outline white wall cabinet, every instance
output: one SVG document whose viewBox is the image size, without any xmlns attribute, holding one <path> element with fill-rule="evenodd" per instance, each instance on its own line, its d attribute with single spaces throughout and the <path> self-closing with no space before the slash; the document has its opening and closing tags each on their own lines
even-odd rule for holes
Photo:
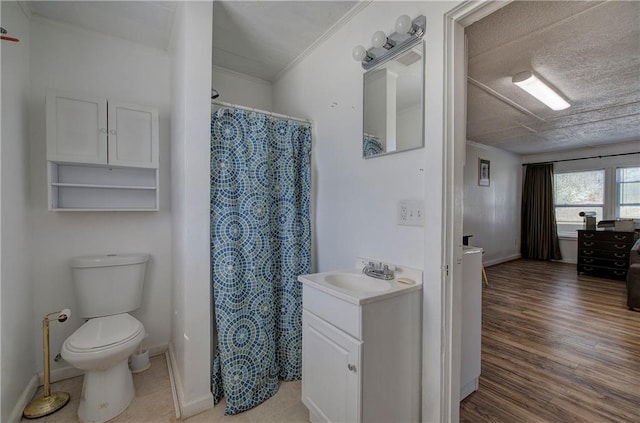
<svg viewBox="0 0 640 423">
<path fill-rule="evenodd" d="M 49 92 L 46 98 L 46 136 L 48 171 L 48 209 L 57 211 L 72 210 L 77 211 L 104 210 L 150 211 L 158 209 L 159 121 L 157 109 L 99 98 L 83 97 L 65 93 Z"/>
<path fill-rule="evenodd" d="M 415 290 L 374 302 L 355 304 L 331 295 L 306 283 L 304 276 L 300 276 L 303 285 L 303 364 L 302 399 L 310 413 L 310 419 L 312 423 L 363 422 L 416 422 L 420 420 L 420 348 L 421 290 Z"/>
</svg>

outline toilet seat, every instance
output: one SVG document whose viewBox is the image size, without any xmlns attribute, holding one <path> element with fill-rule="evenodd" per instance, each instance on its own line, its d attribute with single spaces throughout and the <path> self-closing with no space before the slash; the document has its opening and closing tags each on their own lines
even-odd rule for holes
<svg viewBox="0 0 640 423">
<path fill-rule="evenodd" d="M 89 352 L 93 353 L 112 348 L 118 345 L 123 344 L 139 336 L 140 332 L 145 330 L 143 324 L 127 313 L 123 313 L 117 315 L 94 318 L 88 321 L 73 333 L 65 342 L 65 346 L 68 351 L 78 353 Z"/>
</svg>

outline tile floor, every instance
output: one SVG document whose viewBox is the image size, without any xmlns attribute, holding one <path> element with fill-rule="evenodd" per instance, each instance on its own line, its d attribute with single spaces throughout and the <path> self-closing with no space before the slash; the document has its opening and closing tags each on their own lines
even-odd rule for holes
<svg viewBox="0 0 640 423">
<path fill-rule="evenodd" d="M 300 400 L 301 394 L 301 382 L 283 382 L 276 395 L 255 408 L 234 416 L 224 416 L 224 400 L 213 408 L 184 420 L 176 420 L 170 383 L 165 356 L 161 355 L 151 358 L 151 369 L 133 376 L 136 396 L 124 413 L 109 422 L 112 423 L 176 423 L 181 421 L 187 423 L 221 422 L 244 423 L 308 423 L 308 411 Z M 39 419 L 22 419 L 21 423 L 37 422 L 56 423 L 77 422 L 77 411 L 82 385 L 82 376 L 51 384 L 51 391 L 65 391 L 71 394 L 71 400 L 66 406 L 57 412 Z M 40 387 L 35 396 L 41 396 L 44 388 Z"/>
</svg>

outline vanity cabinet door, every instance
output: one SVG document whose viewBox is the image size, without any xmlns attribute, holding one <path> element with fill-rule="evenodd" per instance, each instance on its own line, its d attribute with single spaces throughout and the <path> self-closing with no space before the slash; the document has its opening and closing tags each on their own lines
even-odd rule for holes
<svg viewBox="0 0 640 423">
<path fill-rule="evenodd" d="M 302 400 L 310 411 L 310 415 L 312 423 L 323 422 L 361 422 L 361 342 L 342 331 L 322 320 L 304 309 L 303 314 L 303 367 Z"/>
<path fill-rule="evenodd" d="M 50 92 L 46 97 L 46 131 L 47 161 L 90 164 L 107 164 L 107 100 L 103 98 L 91 98 Z"/>
</svg>

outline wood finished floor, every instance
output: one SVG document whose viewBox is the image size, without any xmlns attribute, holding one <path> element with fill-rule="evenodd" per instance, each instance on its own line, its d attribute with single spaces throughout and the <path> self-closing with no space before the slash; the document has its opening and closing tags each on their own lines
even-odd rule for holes
<svg viewBox="0 0 640 423">
<path fill-rule="evenodd" d="M 460 406 L 460 422 L 640 422 L 640 312 L 629 311 L 626 306 L 625 282 L 577 275 L 575 265 L 527 260 L 517 260 L 486 268 L 490 286 L 483 288 L 482 369 L 478 391 L 465 399 Z"/>
</svg>

